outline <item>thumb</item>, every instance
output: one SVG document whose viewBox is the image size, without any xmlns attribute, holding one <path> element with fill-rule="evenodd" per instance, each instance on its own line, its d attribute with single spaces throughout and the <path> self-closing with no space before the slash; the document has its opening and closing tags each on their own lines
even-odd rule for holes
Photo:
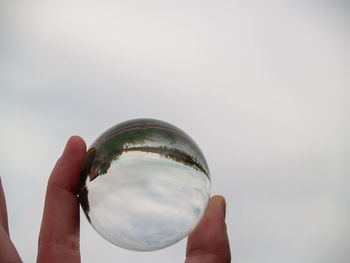
<svg viewBox="0 0 350 263">
<path fill-rule="evenodd" d="M 199 224 L 190 235 L 188 239 L 186 255 L 186 263 L 227 263 L 231 261 L 231 257 L 228 237 L 225 223 L 226 203 L 224 197 L 220 196 L 215 196 L 210 199 L 207 210 Z"/>
</svg>

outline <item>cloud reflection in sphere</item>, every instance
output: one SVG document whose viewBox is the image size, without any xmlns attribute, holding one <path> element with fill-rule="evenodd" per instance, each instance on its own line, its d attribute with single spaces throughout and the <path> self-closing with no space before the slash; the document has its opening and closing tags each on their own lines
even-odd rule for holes
<svg viewBox="0 0 350 263">
<path fill-rule="evenodd" d="M 160 249 L 171 245 L 186 237 L 196 226 L 205 212 L 210 195 L 210 179 L 209 170 L 205 159 L 201 151 L 194 141 L 185 133 L 171 124 L 161 121 L 149 119 L 137 119 L 120 123 L 106 131 L 93 143 L 86 154 L 81 172 L 79 191 L 79 199 L 82 207 L 89 221 L 99 234 L 112 243 L 123 248 L 139 251 L 148 251 Z"/>
</svg>

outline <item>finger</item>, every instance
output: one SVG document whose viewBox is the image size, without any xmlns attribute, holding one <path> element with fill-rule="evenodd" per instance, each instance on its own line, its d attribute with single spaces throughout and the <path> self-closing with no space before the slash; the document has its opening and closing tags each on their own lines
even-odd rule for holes
<svg viewBox="0 0 350 263">
<path fill-rule="evenodd" d="M 0 226 L 2 226 L 6 233 L 9 235 L 8 222 L 7 214 L 6 201 L 4 191 L 2 186 L 2 182 L 0 177 Z"/>
<path fill-rule="evenodd" d="M 8 234 L 4 229 L 0 227 L 0 262 L 5 262 L 18 263 L 22 262 L 13 244 L 10 239 Z"/>
<path fill-rule="evenodd" d="M 20 258 L 13 244 L 10 239 L 9 235 L 8 222 L 6 204 L 5 196 L 4 191 L 2 186 L 1 177 L 0 179 L 0 253 L 1 257 L 0 261 L 3 262 L 15 262 L 13 263 L 21 262 Z"/>
<path fill-rule="evenodd" d="M 44 210 L 39 239 L 38 257 L 37 262 L 80 262 L 79 241 L 79 203 L 76 195 L 82 161 L 86 152 L 85 142 L 79 136 L 72 136 L 69 140 L 62 155 L 56 164 L 50 176 L 47 188 Z"/>
<path fill-rule="evenodd" d="M 188 239 L 186 255 L 186 263 L 227 263 L 231 261 L 231 257 L 228 237 L 227 234 L 225 220 L 226 206 L 225 199 L 221 196 L 215 196 L 211 198 L 206 212 L 199 224 L 190 235 Z"/>
</svg>

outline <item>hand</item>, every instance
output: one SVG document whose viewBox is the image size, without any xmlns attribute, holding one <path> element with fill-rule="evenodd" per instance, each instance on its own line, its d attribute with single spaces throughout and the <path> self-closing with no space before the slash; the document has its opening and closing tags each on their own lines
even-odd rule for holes
<svg viewBox="0 0 350 263">
<path fill-rule="evenodd" d="M 7 215 L 5 196 L 3 190 L 1 180 L 0 181 L 0 262 L 12 263 L 16 263 L 21 262 L 21 260 L 13 244 L 10 239 L 9 234 Z"/>
<path fill-rule="evenodd" d="M 210 200 L 205 214 L 199 224 L 191 233 L 188 238 L 186 255 L 186 259 L 185 263 L 226 263 L 231 262 L 230 246 L 226 229 L 225 218 L 226 206 L 225 199 L 221 196 L 213 196 Z"/>
<path fill-rule="evenodd" d="M 79 179 L 80 169 L 86 150 L 85 142 L 79 137 L 73 136 L 68 142 L 64 151 L 61 157 L 57 162 L 52 172 L 48 183 L 43 217 L 40 231 L 37 262 L 42 263 L 49 262 L 53 263 L 58 262 L 65 262 L 76 263 L 80 262 L 79 237 L 79 203 L 76 195 Z M 223 197 L 214 195 L 211 199 L 206 213 L 197 227 L 191 234 L 188 239 L 186 258 L 186 263 L 225 263 L 230 262 L 230 251 L 225 222 L 225 201 Z M 0 261 L 14 263 L 21 262 L 20 258 L 9 237 L 8 231 L 6 205 L 5 198 L 0 183 Z"/>
</svg>

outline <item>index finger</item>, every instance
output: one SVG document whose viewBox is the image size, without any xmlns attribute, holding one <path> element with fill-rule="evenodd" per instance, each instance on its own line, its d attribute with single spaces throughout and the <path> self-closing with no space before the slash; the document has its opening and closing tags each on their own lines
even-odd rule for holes
<svg viewBox="0 0 350 263">
<path fill-rule="evenodd" d="M 48 183 L 45 204 L 39 239 L 38 254 L 37 262 L 73 262 L 71 263 L 80 262 L 79 237 L 79 202 L 76 194 L 79 180 L 81 166 L 86 150 L 85 142 L 79 136 L 74 136 L 69 139 L 62 155 L 56 164 L 51 174 Z"/>
</svg>

